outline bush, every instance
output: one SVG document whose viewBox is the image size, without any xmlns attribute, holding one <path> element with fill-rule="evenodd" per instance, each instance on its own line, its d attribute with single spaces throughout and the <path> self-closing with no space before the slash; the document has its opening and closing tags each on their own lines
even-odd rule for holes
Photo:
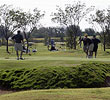
<svg viewBox="0 0 110 100">
<path fill-rule="evenodd" d="M 105 80 L 106 76 L 110 73 L 110 64 L 98 63 L 88 63 L 86 64 L 81 64 L 80 66 L 74 67 L 47 67 L 32 69 L 24 69 L 8 70 L 4 70 L 0 71 L 0 88 L 2 89 L 19 90 L 34 89 L 38 89 L 63 88 L 83 88 L 96 87 L 100 87 L 105 86 Z"/>
</svg>

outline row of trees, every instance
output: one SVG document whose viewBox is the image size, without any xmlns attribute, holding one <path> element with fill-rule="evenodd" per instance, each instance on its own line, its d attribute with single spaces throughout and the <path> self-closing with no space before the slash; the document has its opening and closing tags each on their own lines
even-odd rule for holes
<svg viewBox="0 0 110 100">
<path fill-rule="evenodd" d="M 59 27 L 42 27 L 38 29 L 37 28 L 35 29 L 34 30 L 31 35 L 31 37 L 36 38 L 45 38 L 45 36 L 47 36 L 50 37 L 48 36 L 53 37 L 61 37 L 59 38 L 64 37 L 66 37 L 67 32 L 67 28 Z M 96 34 L 94 29 L 92 28 L 87 28 L 83 31 L 81 30 L 79 26 L 77 26 L 78 28 L 78 35 L 77 33 L 78 36 L 82 35 L 83 37 L 83 33 L 87 33 L 90 37 L 91 36 L 95 34 Z"/>
<path fill-rule="evenodd" d="M 103 31 L 99 33 L 100 36 L 103 40 L 104 50 L 105 52 L 105 46 L 108 42 L 109 43 L 110 38 L 107 37 L 110 37 L 110 10 L 109 8 L 105 10 L 96 10 L 95 14 L 90 14 L 90 16 L 91 17 L 87 18 L 87 15 L 94 10 L 94 6 L 89 7 L 87 8 L 85 3 L 82 3 L 79 1 L 75 2 L 73 3 L 75 4 L 67 4 L 64 9 L 58 6 L 57 7 L 57 12 L 53 12 L 51 16 L 52 16 L 52 18 L 51 20 L 56 23 L 59 23 L 62 28 L 45 28 L 43 27 L 38 29 L 38 27 L 40 19 L 44 17 L 45 13 L 46 12 L 42 12 L 36 8 L 31 12 L 30 11 L 26 12 L 25 12 L 21 9 L 16 9 L 9 5 L 4 5 L 0 6 L 0 36 L 4 36 L 7 42 L 6 51 L 9 52 L 8 49 L 8 42 L 9 38 L 16 30 L 20 29 L 23 31 L 27 44 L 27 52 L 28 50 L 28 45 L 29 39 L 31 35 L 36 36 L 35 32 L 40 34 L 45 33 L 45 38 L 47 35 L 47 37 L 51 36 L 56 33 L 56 35 L 61 34 L 58 36 L 64 36 L 65 30 L 66 28 L 66 32 L 67 42 L 68 46 L 72 49 L 76 49 L 77 41 L 77 37 L 80 35 L 82 35 L 82 32 L 80 28 L 80 24 L 83 19 L 85 19 L 92 25 L 93 29 L 86 29 L 85 32 L 89 32 L 96 33 L 100 27 L 101 31 Z M 97 28 L 98 26 L 99 28 Z"/>
<path fill-rule="evenodd" d="M 37 28 L 33 31 L 32 36 L 32 37 L 39 38 L 45 38 L 45 36 L 49 36 L 48 37 L 50 36 L 51 37 L 61 37 L 63 35 L 64 38 L 65 34 L 65 28 L 61 27 L 63 28 L 57 27 L 40 27 L 38 30 Z"/>
</svg>

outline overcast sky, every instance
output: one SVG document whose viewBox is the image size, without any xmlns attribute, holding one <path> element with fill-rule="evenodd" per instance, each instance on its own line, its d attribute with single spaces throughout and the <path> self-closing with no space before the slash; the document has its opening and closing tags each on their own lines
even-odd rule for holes
<svg viewBox="0 0 110 100">
<path fill-rule="evenodd" d="M 56 5 L 59 5 L 60 7 L 64 7 L 65 4 L 71 4 L 75 1 L 78 1 L 76 0 L 0 0 L 0 5 L 6 4 L 9 5 L 13 5 L 15 7 L 19 7 L 25 10 L 25 11 L 32 10 L 35 8 L 39 8 L 38 9 L 46 12 L 45 18 L 42 20 L 42 24 L 45 26 L 50 26 L 54 23 L 51 23 L 51 19 L 50 16 L 51 12 L 55 12 L 56 10 Z M 87 6 L 95 6 L 97 10 L 98 9 L 101 9 L 110 7 L 110 0 L 79 0 L 83 3 L 86 3 Z M 84 22 L 84 20 L 81 24 L 81 28 L 83 29 L 88 27 L 88 26 L 87 22 Z"/>
</svg>

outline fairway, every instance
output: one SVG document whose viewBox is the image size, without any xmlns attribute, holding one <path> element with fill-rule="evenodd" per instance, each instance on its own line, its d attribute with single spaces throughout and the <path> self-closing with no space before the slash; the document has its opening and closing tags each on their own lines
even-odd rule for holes
<svg viewBox="0 0 110 100">
<path fill-rule="evenodd" d="M 31 56 L 28 56 L 30 55 L 24 53 L 23 56 L 26 59 L 24 60 L 16 60 L 16 56 L 15 51 L 12 52 L 12 48 L 15 49 L 12 47 L 10 45 L 9 49 L 11 53 L 12 54 L 7 54 L 5 51 L 5 46 L 3 46 L 0 48 L 0 52 L 3 52 L 1 53 L 0 54 L 0 68 L 3 69 L 11 69 L 15 68 L 14 69 L 25 68 L 29 68 L 46 67 L 53 67 L 60 66 L 69 67 L 73 67 L 83 63 L 94 62 L 102 62 L 109 63 L 110 61 L 110 57 L 109 52 L 110 52 L 108 49 L 107 52 L 102 51 L 102 50 L 100 47 L 98 53 L 97 58 L 95 58 L 89 59 L 85 57 L 85 53 L 82 50 L 82 48 L 76 50 L 72 50 L 68 49 L 65 51 L 60 50 L 58 51 L 48 51 L 47 47 L 42 44 L 44 43 L 38 43 L 37 46 L 37 52 L 35 53 L 31 52 Z"/>
<path fill-rule="evenodd" d="M 55 67 L 59 66 L 66 67 L 74 67 L 83 63 L 94 62 L 99 62 L 110 63 L 110 58 L 95 58 L 89 59 L 84 57 L 80 58 L 82 57 L 65 57 L 61 56 L 63 57 L 59 56 L 61 57 L 57 56 L 52 56 L 52 55 L 50 56 L 25 56 L 25 60 L 16 60 L 16 57 L 10 57 L 8 58 L 0 57 L 0 68 L 3 69 L 15 69 L 26 68 L 30 68 L 45 67 Z"/>
</svg>

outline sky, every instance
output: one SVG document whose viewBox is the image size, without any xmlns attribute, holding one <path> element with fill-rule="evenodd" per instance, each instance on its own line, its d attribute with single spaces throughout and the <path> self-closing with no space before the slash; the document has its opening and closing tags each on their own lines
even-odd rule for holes
<svg viewBox="0 0 110 100">
<path fill-rule="evenodd" d="M 25 11 L 33 10 L 34 8 L 38 8 L 39 10 L 44 11 L 46 12 L 45 17 L 41 20 L 41 24 L 45 27 L 53 26 L 57 26 L 59 24 L 56 24 L 52 22 L 51 23 L 51 18 L 50 16 L 52 12 L 56 12 L 56 5 L 58 5 L 63 8 L 64 8 L 65 4 L 71 4 L 75 1 L 78 1 L 76 0 L 0 0 L 0 5 L 6 4 L 9 5 L 13 5 L 13 7 L 17 8 L 15 7 L 21 8 Z M 110 7 L 110 0 L 79 0 L 82 2 L 80 3 L 85 3 L 87 7 L 94 6 L 95 6 L 96 9 L 104 9 Z M 88 24 L 89 23 L 83 20 L 80 25 L 81 29 L 85 30 L 83 29 L 87 28 L 91 26 Z"/>
</svg>

